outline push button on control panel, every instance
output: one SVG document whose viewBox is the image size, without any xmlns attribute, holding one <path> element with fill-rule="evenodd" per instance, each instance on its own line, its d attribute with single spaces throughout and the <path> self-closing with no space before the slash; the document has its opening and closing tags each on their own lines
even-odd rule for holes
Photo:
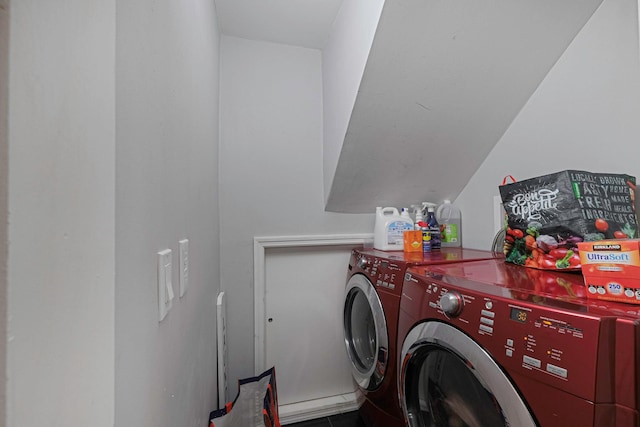
<svg viewBox="0 0 640 427">
<path fill-rule="evenodd" d="M 480 330 L 491 334 L 493 333 L 493 328 L 489 326 L 482 324 L 480 324 L 479 327 Z"/>
<path fill-rule="evenodd" d="M 511 357 L 513 357 L 514 351 L 514 347 L 513 349 L 514 343 L 513 339 L 507 339 L 505 348 L 506 346 L 505 352 L 506 356 Z"/>
<path fill-rule="evenodd" d="M 552 364 L 547 364 L 546 368 L 547 372 L 549 372 L 555 375 L 559 376 L 563 378 L 567 378 L 568 372 L 565 368 L 563 368 L 556 366 Z"/>
<path fill-rule="evenodd" d="M 487 325 L 492 326 L 494 325 L 494 320 L 488 318 L 482 317 L 480 318 L 480 322 Z"/>
<path fill-rule="evenodd" d="M 495 312 L 490 311 L 486 310 L 482 310 L 481 313 L 482 316 L 490 318 L 495 318 Z"/>
<path fill-rule="evenodd" d="M 524 364 L 538 368 L 542 367 L 541 366 L 541 361 L 539 360 L 526 355 L 524 355 L 523 358 L 523 362 Z"/>
</svg>

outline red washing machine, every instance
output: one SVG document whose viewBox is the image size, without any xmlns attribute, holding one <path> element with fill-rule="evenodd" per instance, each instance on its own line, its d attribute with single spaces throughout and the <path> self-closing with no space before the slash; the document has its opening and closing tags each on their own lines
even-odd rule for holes
<svg viewBox="0 0 640 427">
<path fill-rule="evenodd" d="M 403 412 L 410 427 L 426 426 L 609 427 L 638 427 L 640 423 L 640 306 L 587 300 L 582 276 L 578 273 L 556 273 L 510 265 L 498 259 L 450 265 L 409 268 L 403 286 L 398 327 L 398 347 L 399 351 L 398 386 Z"/>
<path fill-rule="evenodd" d="M 398 398 L 396 374 L 397 368 L 397 354 L 396 350 L 398 314 L 405 272 L 410 266 L 450 263 L 494 258 L 492 252 L 457 248 L 443 248 L 439 250 L 424 254 L 420 253 L 389 252 L 370 249 L 352 251 L 347 279 L 344 308 L 344 328 L 345 342 L 353 376 L 358 386 L 361 416 L 370 427 L 396 427 L 405 426 Z"/>
</svg>

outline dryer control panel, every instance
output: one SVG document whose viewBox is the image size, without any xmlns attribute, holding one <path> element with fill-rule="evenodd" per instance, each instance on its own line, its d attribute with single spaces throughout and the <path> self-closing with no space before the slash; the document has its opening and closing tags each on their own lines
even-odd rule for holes
<svg viewBox="0 0 640 427">
<path fill-rule="evenodd" d="M 377 289 L 386 291 L 400 295 L 404 278 L 404 274 L 407 267 L 406 263 L 392 259 L 363 254 L 353 250 L 350 263 L 351 273 L 358 272 L 365 274 Z"/>
</svg>

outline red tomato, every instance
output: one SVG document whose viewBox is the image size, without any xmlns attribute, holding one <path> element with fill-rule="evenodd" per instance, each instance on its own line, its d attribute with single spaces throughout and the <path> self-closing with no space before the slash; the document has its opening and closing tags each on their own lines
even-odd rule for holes
<svg viewBox="0 0 640 427">
<path fill-rule="evenodd" d="M 623 239 L 628 237 L 624 232 L 620 231 L 615 231 L 614 233 L 614 237 L 619 239 Z"/>
<path fill-rule="evenodd" d="M 581 264 L 581 260 L 579 254 L 575 254 L 569 258 L 569 264 L 573 267 L 579 267 Z"/>
<path fill-rule="evenodd" d="M 550 255 L 557 260 L 564 258 L 567 254 L 568 250 L 567 248 L 555 248 L 557 249 L 553 249 L 549 252 L 549 256 Z"/>
<path fill-rule="evenodd" d="M 608 229 L 609 225 L 606 220 L 599 218 L 595 220 L 595 226 L 598 231 L 602 232 L 606 232 Z"/>
<path fill-rule="evenodd" d="M 522 230 L 518 229 L 513 229 L 512 231 L 512 235 L 517 238 L 519 239 L 523 238 L 524 234 Z"/>
<path fill-rule="evenodd" d="M 544 255 L 539 261 L 539 266 L 544 269 L 556 269 L 556 264 L 555 260 L 552 256 L 548 255 Z"/>
</svg>

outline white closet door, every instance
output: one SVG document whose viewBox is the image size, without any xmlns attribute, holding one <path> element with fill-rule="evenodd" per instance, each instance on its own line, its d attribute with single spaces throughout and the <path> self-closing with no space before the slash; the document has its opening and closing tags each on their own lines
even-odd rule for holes
<svg viewBox="0 0 640 427">
<path fill-rule="evenodd" d="M 345 349 L 342 318 L 344 293 L 351 246 L 268 248 L 265 252 L 265 351 L 266 367 L 275 366 L 279 404 L 284 405 L 350 393 L 355 390 Z"/>
</svg>

